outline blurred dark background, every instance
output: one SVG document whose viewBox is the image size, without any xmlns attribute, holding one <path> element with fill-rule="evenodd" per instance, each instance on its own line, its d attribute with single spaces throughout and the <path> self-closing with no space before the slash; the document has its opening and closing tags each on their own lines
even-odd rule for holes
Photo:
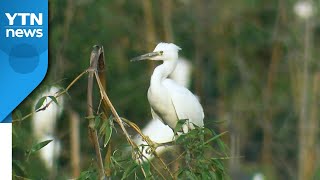
<svg viewBox="0 0 320 180">
<path fill-rule="evenodd" d="M 106 59 L 107 93 L 119 114 L 143 127 L 151 117 L 146 95 L 152 70 L 157 64 L 148 62 L 142 63 L 130 63 L 129 59 L 138 55 L 152 51 L 158 42 L 172 42 L 183 48 L 179 55 L 188 59 L 193 66 L 191 91 L 198 95 L 205 112 L 205 126 L 220 132 L 229 131 L 222 139 L 229 147 L 231 159 L 225 161 L 225 165 L 232 177 L 241 177 L 235 174 L 251 174 L 259 172 L 267 179 L 320 179 L 319 149 L 320 91 L 320 69 L 319 54 L 320 43 L 319 1 L 270 0 L 266 1 L 256 0 L 231 0 L 227 1 L 205 0 L 166 0 L 162 1 L 150 0 L 79 0 L 53 1 L 49 0 L 49 27 L 50 31 L 49 52 L 49 71 L 44 81 L 18 108 L 23 116 L 34 109 L 33 105 L 40 93 L 50 86 L 66 87 L 75 77 L 89 67 L 90 53 L 94 44 L 103 45 Z M 70 177 L 69 136 L 69 119 L 67 112 L 70 108 L 80 115 L 81 156 L 81 170 L 86 169 L 93 163 L 94 151 L 87 137 L 86 102 L 87 78 L 82 78 L 69 91 L 64 104 L 64 112 L 58 122 L 57 134 L 62 141 L 62 153 L 59 158 L 58 169 L 61 178 Z M 18 135 L 13 138 L 14 147 L 29 148 L 33 142 L 30 121 L 26 120 L 13 126 Z M 44 177 L 46 172 L 37 157 L 32 157 L 27 167 L 30 177 L 39 178 Z M 23 153 L 17 148 L 13 150 L 14 160 L 20 160 Z M 99 94 L 96 88 L 96 102 L 98 107 Z"/>
</svg>

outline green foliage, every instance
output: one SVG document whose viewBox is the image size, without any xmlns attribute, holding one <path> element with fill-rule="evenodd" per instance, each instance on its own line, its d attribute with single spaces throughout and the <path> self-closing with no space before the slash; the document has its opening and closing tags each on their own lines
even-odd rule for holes
<svg viewBox="0 0 320 180">
<path fill-rule="evenodd" d="M 182 119 L 178 121 L 175 128 L 174 129 L 174 134 L 176 134 L 178 132 L 182 131 L 182 128 L 184 124 L 189 120 L 187 119 Z"/>
<path fill-rule="evenodd" d="M 123 180 L 129 178 L 129 176 L 135 172 L 139 166 L 137 164 L 133 163 L 131 165 L 126 168 L 121 179 Z"/>
<path fill-rule="evenodd" d="M 297 126 L 302 78 L 303 52 L 311 50 L 310 79 L 319 71 L 319 42 L 320 34 L 319 13 L 311 20 L 312 32 L 309 49 L 305 45 L 305 22 L 294 14 L 293 7 L 297 1 L 269 1 L 247 0 L 213 1 L 172 1 L 172 8 L 162 8 L 162 1 L 152 1 L 151 13 L 154 20 L 156 38 L 155 42 L 148 42 L 147 30 L 150 26 L 146 25 L 142 1 L 122 1 L 116 0 L 100 1 L 82 0 L 80 1 L 50 1 L 50 32 L 49 69 L 45 80 L 19 107 L 14 114 L 14 119 L 18 120 L 44 105 L 46 97 L 35 99 L 46 86 L 57 85 L 65 88 L 73 78 L 88 67 L 91 48 L 93 44 L 102 44 L 105 50 L 106 60 L 107 93 L 120 115 L 131 118 L 141 128 L 150 120 L 149 106 L 146 95 L 150 80 L 151 65 L 146 63 L 131 64 L 128 59 L 147 51 L 151 51 L 153 46 L 158 42 L 166 40 L 167 25 L 163 24 L 165 15 L 162 9 L 172 9 L 170 20 L 174 37 L 171 41 L 182 47 L 179 55 L 185 57 L 194 65 L 193 70 L 191 91 L 198 95 L 204 108 L 206 118 L 205 125 L 213 133 L 203 132 L 206 136 L 196 142 L 197 133 L 190 132 L 191 139 L 186 135 L 181 136 L 176 142 L 185 152 L 181 169 L 174 175 L 191 178 L 221 178 L 210 167 L 218 172 L 225 171 L 222 157 L 226 157 L 227 149 L 214 130 L 229 131 L 231 137 L 238 137 L 240 142 L 237 147 L 243 158 L 238 165 L 242 173 L 247 173 L 248 166 L 263 167 L 263 138 L 269 134 L 272 141 L 269 147 L 272 151 L 272 167 L 276 179 L 291 179 L 296 177 L 299 147 Z M 126 153 L 125 149 L 126 139 L 114 130 L 118 128 L 98 115 L 89 118 L 94 119 L 101 143 L 101 150 L 105 155 L 105 146 L 111 139 L 115 140 L 113 144 L 117 150 L 112 155 L 112 172 L 116 179 L 121 179 L 125 171 L 129 179 L 136 178 L 144 179 L 142 168 L 147 175 L 151 173 L 155 179 L 162 179 L 154 169 L 162 165 L 134 166 L 136 162 L 132 160 L 131 153 Z M 13 168 L 14 174 L 32 179 L 47 179 L 49 174 L 37 156 L 31 156 L 27 162 L 25 153 L 35 143 L 29 117 L 25 121 L 13 124 Z M 95 153 L 88 139 L 87 131 L 88 121 L 83 120 L 86 115 L 86 80 L 81 79 L 68 93 L 68 105 L 81 116 L 81 169 L 90 169 L 82 173 L 83 177 L 97 178 L 96 167 L 91 163 Z M 68 117 L 66 112 L 58 122 L 57 135 L 62 138 L 63 151 L 58 163 L 59 179 L 70 176 L 70 160 L 67 156 L 70 152 Z M 199 168 L 192 158 L 202 159 L 205 152 L 210 152 L 207 159 L 203 162 L 206 170 L 202 174 L 194 170 Z M 97 92 L 93 97 L 97 103 L 100 97 Z M 224 122 L 220 124 L 213 123 L 212 118 Z M 188 165 L 196 167 L 190 169 L 184 159 L 191 159 Z M 181 131 L 182 124 L 178 124 L 175 132 Z M 267 179 L 273 179 L 268 173 L 264 172 Z M 189 141 L 201 146 L 195 148 Z M 135 167 L 133 174 L 127 169 Z M 310 81 L 308 89 L 312 91 L 312 85 Z M 315 3 L 314 7 L 319 9 L 319 3 Z M 254 171 L 260 171 L 264 168 L 255 168 Z M 309 94 L 309 99 L 315 99 L 313 95 Z M 320 173 L 318 164 L 317 180 Z"/>
<path fill-rule="evenodd" d="M 228 158 L 226 145 L 221 141 L 220 137 L 225 134 L 225 132 L 217 135 L 211 129 L 197 127 L 185 134 L 181 134 L 174 143 L 183 150 L 183 151 L 175 161 L 179 161 L 179 169 L 177 172 L 173 173 L 176 178 L 181 179 L 225 179 L 228 177 L 225 169 L 223 160 Z M 152 179 L 163 178 L 163 174 L 168 173 L 164 169 L 160 172 L 154 169 L 154 161 L 139 162 L 140 160 L 132 159 L 132 156 L 120 150 L 116 150 L 111 157 L 112 161 L 112 170 L 115 174 L 114 175 L 122 178 L 123 179 L 129 179 L 143 177 L 147 179 Z M 177 129 L 180 129 L 185 121 L 179 121 L 176 125 L 180 124 Z M 140 149 L 134 149 L 132 154 L 139 154 Z M 144 145 L 143 149 L 150 148 L 148 145 Z M 169 177 L 165 176 L 169 179 Z"/>
<path fill-rule="evenodd" d="M 48 96 L 56 105 L 60 105 L 59 104 L 57 100 L 56 97 L 52 96 Z"/>
<path fill-rule="evenodd" d="M 86 171 L 81 172 L 81 173 L 78 179 L 77 177 L 77 180 L 87 180 L 98 179 L 96 170 L 93 168 L 90 169 Z"/>
<path fill-rule="evenodd" d="M 113 117 L 111 116 L 110 115 L 109 119 L 104 119 L 100 127 L 99 131 L 99 135 L 100 137 L 104 137 L 104 144 L 103 142 L 104 147 L 106 147 L 110 140 L 112 135 L 113 129 Z"/>
<path fill-rule="evenodd" d="M 20 110 L 15 110 L 15 115 L 19 121 L 20 120 L 22 119 L 22 114 Z"/>
<path fill-rule="evenodd" d="M 30 150 L 27 150 L 27 152 L 28 156 L 35 153 L 47 145 L 54 140 L 47 140 L 42 142 L 41 142 L 33 145 Z"/>
<path fill-rule="evenodd" d="M 44 102 L 48 99 L 46 98 L 50 98 L 56 105 L 59 105 L 57 100 L 56 97 L 52 96 L 43 96 L 45 97 L 41 97 L 37 102 L 35 106 L 35 110 L 37 110 L 41 108 L 44 104 Z M 18 113 L 17 116 L 19 115 Z"/>
<path fill-rule="evenodd" d="M 41 107 L 44 103 L 47 97 L 45 96 L 43 97 L 41 97 L 38 101 L 35 106 L 35 110 L 37 110 L 41 108 Z"/>
<path fill-rule="evenodd" d="M 42 142 L 41 142 L 33 145 L 31 149 L 29 151 L 31 154 L 37 152 L 38 151 L 47 145 L 54 140 L 47 140 Z"/>
<path fill-rule="evenodd" d="M 217 135 L 211 130 L 207 128 L 201 128 L 197 127 L 186 134 L 182 134 L 177 138 L 176 143 L 182 147 L 183 147 L 185 155 L 184 158 L 185 162 L 184 167 L 180 167 L 178 174 L 179 179 L 184 179 L 188 178 L 193 179 L 226 179 L 227 175 L 226 171 L 223 164 L 222 159 L 227 159 L 227 154 L 225 145 L 220 138 L 224 133 Z"/>
<path fill-rule="evenodd" d="M 21 125 L 14 125 L 13 128 L 14 133 L 12 139 L 13 137 L 13 147 L 12 151 L 13 155 L 12 167 L 13 173 L 13 179 L 40 179 L 47 176 L 48 172 L 45 167 L 40 160 L 37 152 L 50 143 L 53 140 L 49 140 L 35 143 L 34 140 L 29 138 L 29 132 L 25 131 L 25 126 L 22 122 Z"/>
<path fill-rule="evenodd" d="M 27 175 L 26 174 L 26 172 L 25 168 L 21 162 L 16 160 L 13 160 L 12 163 L 13 174 L 16 175 L 14 174 L 19 174 L 23 176 Z"/>
</svg>

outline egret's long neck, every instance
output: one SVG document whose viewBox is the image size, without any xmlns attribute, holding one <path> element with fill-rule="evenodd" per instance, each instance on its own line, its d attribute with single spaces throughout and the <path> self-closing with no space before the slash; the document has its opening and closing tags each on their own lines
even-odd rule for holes
<svg viewBox="0 0 320 180">
<path fill-rule="evenodd" d="M 164 61 L 164 63 L 156 67 L 151 77 L 151 86 L 154 83 L 160 83 L 170 75 L 174 70 L 177 64 L 177 60 L 167 60 L 169 61 Z"/>
</svg>

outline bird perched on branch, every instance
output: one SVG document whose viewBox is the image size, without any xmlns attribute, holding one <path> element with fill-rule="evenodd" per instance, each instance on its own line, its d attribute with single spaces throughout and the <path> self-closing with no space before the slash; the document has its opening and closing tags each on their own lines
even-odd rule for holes
<svg viewBox="0 0 320 180">
<path fill-rule="evenodd" d="M 142 133 L 150 138 L 150 140 L 158 144 L 170 142 L 174 139 L 175 135 L 171 128 L 163 123 L 158 119 L 151 119 L 143 129 L 141 129 Z M 171 73 L 169 77 L 177 83 L 187 88 L 190 84 L 191 75 L 192 69 L 192 65 L 189 61 L 184 58 L 179 57 L 175 70 Z M 148 146 L 148 143 L 143 140 L 140 135 L 136 135 L 133 140 L 136 143 L 146 159 L 142 158 L 142 160 L 146 161 L 148 160 L 152 160 L 154 156 L 148 151 L 149 150 L 144 148 Z M 156 153 L 159 155 L 163 153 L 168 150 L 173 150 L 176 148 L 173 146 L 158 146 L 160 147 L 156 148 Z M 140 162 L 139 160 L 136 162 Z"/>
<path fill-rule="evenodd" d="M 196 96 L 191 93 L 188 89 L 178 84 L 174 81 L 167 77 L 174 71 L 177 64 L 178 56 L 178 51 L 182 49 L 176 45 L 172 43 L 159 43 L 155 48 L 153 52 L 134 58 L 130 61 L 151 60 L 162 60 L 164 63 L 156 67 L 151 77 L 150 84 L 148 91 L 148 100 L 151 107 L 151 111 L 153 119 L 158 119 L 173 129 L 177 126 L 176 125 L 179 120 L 187 120 L 187 123 L 182 126 L 182 129 L 185 134 L 189 129 L 193 129 L 195 125 L 201 127 L 203 126 L 203 122 L 204 116 L 203 109 Z"/>
</svg>

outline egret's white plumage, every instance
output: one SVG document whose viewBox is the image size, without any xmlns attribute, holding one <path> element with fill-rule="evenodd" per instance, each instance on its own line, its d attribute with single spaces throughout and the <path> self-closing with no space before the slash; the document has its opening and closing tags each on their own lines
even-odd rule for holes
<svg viewBox="0 0 320 180">
<path fill-rule="evenodd" d="M 57 100 L 59 101 L 60 107 L 57 104 L 53 103 L 48 106 L 44 111 L 40 111 L 34 114 L 32 122 L 33 132 L 36 137 L 36 138 L 41 139 L 43 136 L 48 135 L 53 135 L 55 130 L 56 122 L 58 118 L 62 112 L 63 101 L 63 97 L 59 97 Z M 52 100 L 52 99 L 48 97 L 49 96 L 54 96 L 59 90 L 60 89 L 54 86 L 40 94 L 41 95 L 37 97 L 35 102 L 34 103 L 34 107 L 35 107 L 39 99 L 43 97 L 47 96 L 47 97 L 41 107 L 42 109 L 46 104 Z"/>
<path fill-rule="evenodd" d="M 49 105 L 44 111 L 40 111 L 34 114 L 32 120 L 32 125 L 33 133 L 37 141 L 40 142 L 47 140 L 54 140 L 39 151 L 40 157 L 44 162 L 48 170 L 52 170 L 54 162 L 58 156 L 60 151 L 60 144 L 59 140 L 55 136 L 55 129 L 57 120 L 62 113 L 63 101 L 63 95 L 57 99 L 60 105 L 55 104 L 54 102 Z M 52 99 L 47 96 L 53 96 L 59 91 L 59 88 L 54 86 L 42 93 L 41 93 L 34 103 L 34 107 L 38 100 L 46 95 L 47 97 L 46 99 L 41 107 L 42 108 L 49 102 L 52 100 Z"/>
<path fill-rule="evenodd" d="M 311 17 L 315 14 L 315 7 L 312 3 L 312 1 L 308 1 L 304 0 L 303 1 L 299 0 L 301 1 L 297 1 L 294 6 L 294 11 L 298 17 L 303 19 L 307 19 Z"/>
<path fill-rule="evenodd" d="M 39 151 L 41 159 L 43 160 L 47 169 L 51 171 L 54 167 L 55 161 L 59 155 L 61 151 L 61 145 L 59 140 L 53 136 L 49 135 L 45 135 L 40 139 L 38 140 L 41 142 L 49 140 L 52 140 L 52 142 L 51 142 L 41 149 Z"/>
<path fill-rule="evenodd" d="M 253 175 L 252 180 L 264 180 L 265 179 L 263 174 L 259 172 L 258 172 Z"/>
<path fill-rule="evenodd" d="M 154 60 L 162 60 L 164 63 L 156 67 L 151 77 L 150 84 L 148 91 L 148 98 L 151 108 L 152 115 L 154 119 L 158 119 L 174 129 L 178 121 L 184 119 L 188 119 L 188 125 L 183 127 L 183 131 L 185 132 L 189 129 L 194 129 L 193 123 L 194 124 L 201 127 L 203 126 L 203 120 L 204 116 L 203 109 L 196 97 L 186 88 L 178 84 L 172 80 L 167 78 L 174 70 L 177 64 L 178 56 L 178 52 L 181 48 L 171 43 L 159 43 L 156 47 L 153 52 L 138 57 L 131 60 L 134 61 L 147 59 Z"/>
<path fill-rule="evenodd" d="M 186 87 L 187 89 L 190 85 L 191 80 L 192 66 L 190 62 L 186 59 L 181 57 L 179 57 L 176 68 L 174 70 L 169 76 L 170 78 L 180 85 Z"/>
<path fill-rule="evenodd" d="M 163 123 L 159 120 L 157 119 L 153 119 L 142 129 L 142 133 L 150 138 L 153 142 L 160 143 L 165 143 L 170 142 L 174 139 L 174 134 L 171 128 Z M 137 135 L 133 140 L 139 147 L 139 148 L 142 152 L 144 158 L 141 160 L 145 161 L 146 159 L 150 160 L 154 157 L 151 153 L 146 150 L 148 149 L 143 149 L 144 145 L 147 146 L 147 142 L 143 141 L 140 135 Z M 162 154 L 165 150 L 172 149 L 172 147 L 170 146 L 161 146 L 156 149 L 157 154 Z M 140 159 L 137 159 L 137 162 L 140 162 Z"/>
<path fill-rule="evenodd" d="M 172 129 L 168 126 L 164 124 L 158 119 L 151 119 L 145 127 L 141 130 L 143 134 L 149 137 L 152 141 L 160 144 L 163 143 L 171 142 L 174 138 L 174 134 Z M 183 58 L 179 58 L 175 70 L 170 74 L 170 78 L 180 85 L 185 87 L 189 87 L 192 68 L 191 63 L 187 60 Z M 147 152 L 142 149 L 143 145 L 147 145 L 148 144 L 144 141 L 143 141 L 140 135 L 137 135 L 133 140 L 140 148 L 143 154 L 143 156 L 150 160 L 153 158 L 153 155 Z M 166 151 L 175 148 L 172 146 L 161 146 L 156 149 L 156 154 L 161 154 Z"/>
</svg>

